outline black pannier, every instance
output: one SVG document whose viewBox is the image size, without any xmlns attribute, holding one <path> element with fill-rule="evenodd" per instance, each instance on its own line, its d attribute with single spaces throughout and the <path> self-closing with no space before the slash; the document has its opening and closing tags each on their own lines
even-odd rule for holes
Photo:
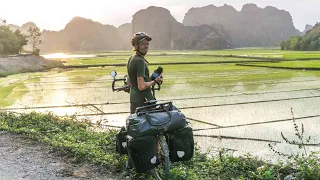
<svg viewBox="0 0 320 180">
<path fill-rule="evenodd" d="M 143 136 L 145 137 L 133 138 L 128 140 L 128 154 L 131 159 L 133 164 L 135 168 L 138 173 L 143 173 L 154 168 L 160 164 L 157 154 L 158 150 L 158 145 L 156 137 L 152 136 Z"/>
<path fill-rule="evenodd" d="M 133 137 L 150 136 L 154 136 L 168 131 L 185 127 L 187 124 L 186 119 L 184 115 L 181 111 L 177 110 L 172 110 L 170 111 L 150 112 L 146 112 L 142 114 L 138 115 L 138 113 L 135 114 L 131 114 L 128 118 L 127 123 L 128 121 L 128 135 L 132 136 Z"/>
<path fill-rule="evenodd" d="M 169 157 L 171 161 L 172 162 L 181 161 L 185 161 L 189 160 L 193 157 L 194 149 L 194 141 L 192 129 L 191 127 L 185 127 L 180 129 L 174 130 L 172 131 L 167 134 L 167 139 L 169 147 Z"/>
<path fill-rule="evenodd" d="M 121 131 L 116 135 L 116 151 L 120 153 L 121 154 L 127 154 L 127 130 L 126 132 L 125 127 L 123 127 L 119 130 Z"/>
</svg>

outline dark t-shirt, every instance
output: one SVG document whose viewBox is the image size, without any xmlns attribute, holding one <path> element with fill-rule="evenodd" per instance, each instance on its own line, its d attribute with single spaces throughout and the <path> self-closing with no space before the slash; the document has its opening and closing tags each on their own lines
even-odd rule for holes
<svg viewBox="0 0 320 180">
<path fill-rule="evenodd" d="M 149 70 L 147 66 L 147 62 L 140 56 L 136 54 L 131 57 L 130 58 L 127 65 L 127 68 L 129 80 L 131 84 L 130 93 L 130 102 L 138 103 L 142 103 L 146 101 L 147 100 L 153 100 L 154 98 L 152 95 L 151 90 L 149 87 L 148 89 L 141 91 L 138 88 L 137 76 L 138 77 L 143 77 L 145 82 L 150 82 Z"/>
</svg>

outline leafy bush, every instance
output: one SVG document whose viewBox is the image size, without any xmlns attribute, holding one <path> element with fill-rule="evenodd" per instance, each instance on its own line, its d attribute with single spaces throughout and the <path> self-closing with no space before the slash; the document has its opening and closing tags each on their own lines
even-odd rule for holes
<svg viewBox="0 0 320 180">
<path fill-rule="evenodd" d="M 14 32 L 10 30 L 9 25 L 8 27 L 3 19 L 2 22 L 0 24 L 0 55 L 14 54 L 18 54 L 22 49 L 23 46 L 28 44 L 26 43 L 28 42 L 25 35 L 21 34 L 22 33 L 18 30 L 17 30 Z"/>
<path fill-rule="evenodd" d="M 320 23 L 317 23 L 311 30 L 307 31 L 305 35 L 300 37 L 293 37 L 288 40 L 284 41 L 283 40 L 280 44 L 282 50 L 310 50 L 314 51 L 316 50 L 320 50 Z"/>
<path fill-rule="evenodd" d="M 112 130 L 107 132 L 95 132 L 90 129 L 90 124 L 86 123 L 77 122 L 69 118 L 61 118 L 49 113 L 50 114 L 44 114 L 34 113 L 17 115 L 10 113 L 2 112 L 0 115 L 0 130 L 3 130 L 11 132 L 24 134 L 30 137 L 46 143 L 63 151 L 68 152 L 81 159 L 90 161 L 104 166 L 109 169 L 116 171 L 122 170 L 126 159 L 115 152 L 115 146 L 114 144 L 116 131 Z"/>
</svg>

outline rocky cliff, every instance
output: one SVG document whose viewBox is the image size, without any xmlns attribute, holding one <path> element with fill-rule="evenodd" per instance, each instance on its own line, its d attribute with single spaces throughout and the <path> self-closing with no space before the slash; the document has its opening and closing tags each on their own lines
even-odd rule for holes
<svg viewBox="0 0 320 180">
<path fill-rule="evenodd" d="M 131 23 L 128 23 L 124 24 L 118 27 L 117 29 L 120 39 L 122 42 L 122 43 L 119 48 L 121 49 L 119 50 L 128 50 L 132 48 L 131 41 L 132 33 L 133 35 L 132 29 L 132 25 Z"/>
<path fill-rule="evenodd" d="M 38 26 L 34 23 L 32 22 L 28 22 L 24 24 L 21 26 L 22 27 L 16 25 L 10 24 L 8 25 L 12 31 L 18 30 L 17 29 L 21 31 L 21 33 L 26 34 L 24 35 L 28 35 L 28 31 L 30 27 L 35 28 Z"/>
<path fill-rule="evenodd" d="M 305 26 L 305 30 L 301 33 L 304 35 L 315 26 L 309 25 L 308 24 Z"/>
<path fill-rule="evenodd" d="M 122 43 L 118 34 L 117 29 L 113 26 L 100 24 L 102 23 L 92 21 L 92 20 L 79 17 L 75 17 L 66 25 L 64 29 L 58 32 L 54 31 L 47 31 L 45 30 L 42 32 L 43 44 L 39 46 L 42 53 L 43 52 L 64 52 L 69 51 L 73 52 L 80 51 L 96 51 L 113 50 L 117 50 Z"/>
<path fill-rule="evenodd" d="M 102 25 L 102 24 L 88 19 L 77 17 L 73 18 L 65 27 L 64 29 L 58 32 L 44 30 L 42 33 L 42 39 L 44 43 L 39 46 L 42 53 L 51 52 L 68 52 L 91 51 L 120 50 L 130 50 L 132 47 L 130 42 L 133 33 L 141 31 L 147 32 L 153 39 L 150 48 L 158 50 L 173 50 L 196 49 L 214 49 L 231 48 L 230 39 L 228 33 L 224 30 L 223 26 L 218 24 L 195 26 L 196 27 L 186 26 L 176 21 L 167 9 L 159 7 L 152 7 L 135 12 L 131 23 L 127 23 L 122 25 L 117 28 L 109 25 Z"/>
<path fill-rule="evenodd" d="M 302 34 L 297 30 L 296 30 L 293 24 L 291 15 L 287 11 L 278 9 L 274 7 L 268 6 L 264 8 L 260 8 L 254 4 L 247 4 L 242 7 L 241 11 L 237 11 L 234 7 L 227 5 L 219 7 L 212 5 L 199 8 L 191 8 L 185 15 L 183 22 L 184 25 L 191 26 L 197 26 L 202 24 L 206 24 L 210 25 L 214 23 L 221 24 L 229 32 L 232 43 L 235 47 L 244 47 L 267 46 L 273 46 L 278 45 L 280 41 Z"/>
<path fill-rule="evenodd" d="M 192 27 L 190 26 L 185 26 L 177 21 L 170 13 L 170 11 L 164 8 L 151 6 L 149 8 L 141 10 L 137 12 L 133 15 L 132 26 L 133 32 L 146 31 L 153 39 L 151 46 L 152 49 L 164 49 L 168 50 L 173 49 L 212 49 L 231 48 L 229 37 L 222 26 L 217 24 L 210 26 L 204 25 Z"/>
<path fill-rule="evenodd" d="M 171 14 L 169 10 L 161 7 L 156 7 L 152 6 L 141 10 L 135 13 L 131 23 L 123 24 L 117 28 L 110 25 L 106 25 L 87 19 L 79 17 L 74 18 L 60 31 L 54 31 L 42 30 L 42 37 L 43 43 L 39 46 L 41 53 L 64 52 L 80 52 L 116 50 L 127 50 L 131 49 L 130 39 L 133 33 L 141 31 L 147 32 L 153 39 L 150 49 L 173 50 L 187 50 L 191 49 L 198 50 L 204 49 L 206 50 L 239 47 L 278 46 L 281 41 L 302 34 L 294 28 L 291 15 L 286 11 L 269 6 L 261 8 L 254 4 L 245 4 L 239 12 L 231 6 L 227 5 L 219 7 L 212 5 L 199 8 L 191 8 L 185 15 L 183 23 L 179 23 Z M 11 29 L 19 29 L 26 34 L 29 27 L 37 27 L 34 23 L 30 22 L 25 24 L 21 27 L 10 25 Z"/>
</svg>

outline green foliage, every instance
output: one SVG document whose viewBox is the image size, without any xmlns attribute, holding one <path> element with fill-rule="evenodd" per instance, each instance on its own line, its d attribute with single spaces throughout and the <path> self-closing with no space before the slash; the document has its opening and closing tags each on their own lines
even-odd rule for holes
<svg viewBox="0 0 320 180">
<path fill-rule="evenodd" d="M 48 144 L 61 151 L 67 152 L 72 154 L 80 159 L 89 161 L 97 164 L 102 165 L 113 172 L 120 172 L 124 167 L 126 156 L 120 156 L 115 150 L 115 136 L 117 131 L 112 130 L 105 132 L 99 132 L 93 131 L 93 125 L 90 123 L 78 122 L 71 118 L 64 118 L 58 117 L 52 114 L 42 114 L 33 112 L 28 114 L 21 114 L 17 115 L 13 113 L 5 112 L 0 112 L 0 130 L 16 133 L 20 133 Z M 223 180 L 236 179 L 246 179 L 267 180 L 280 179 L 293 172 L 299 171 L 304 179 L 316 179 L 320 177 L 320 162 L 314 154 L 297 159 L 297 170 L 292 170 L 282 174 L 282 170 L 287 167 L 280 165 L 271 165 L 248 155 L 241 157 L 234 156 L 226 151 L 221 150 L 218 156 L 208 156 L 210 154 L 202 153 L 196 148 L 194 156 L 190 161 L 173 163 L 171 171 L 171 179 L 178 180 L 188 180 L 219 179 Z M 151 174 L 136 174 L 133 170 L 129 173 L 136 179 L 152 179 Z"/>
<path fill-rule="evenodd" d="M 298 168 L 298 169 L 301 173 L 302 174 L 300 175 L 306 179 L 319 179 L 320 177 L 320 165 L 319 158 L 316 153 L 311 153 L 310 155 L 306 156 L 297 157 L 295 160 L 295 164 Z"/>
<path fill-rule="evenodd" d="M 296 123 L 293 112 L 292 108 L 291 107 L 291 112 L 293 120 L 295 135 L 297 137 L 298 141 L 292 140 L 287 139 L 281 131 L 281 136 L 286 143 L 291 145 L 296 146 L 300 149 L 303 149 L 303 153 L 291 154 L 289 155 L 278 151 L 274 149 L 274 148 L 270 143 L 269 145 L 270 149 L 277 154 L 288 158 L 290 166 L 297 169 L 296 170 L 300 173 L 296 173 L 304 179 L 319 179 L 320 177 L 320 162 L 317 153 L 313 152 L 309 154 L 308 154 L 306 150 L 306 146 L 310 141 L 311 137 L 310 136 L 306 137 L 304 137 L 305 133 L 305 130 L 302 122 L 301 127 L 301 131 Z"/>
<path fill-rule="evenodd" d="M 19 40 L 19 42 L 21 47 L 25 45 L 27 45 L 28 42 L 27 37 L 26 35 L 22 34 L 21 35 L 21 31 L 17 29 L 14 33 Z"/>
<path fill-rule="evenodd" d="M 99 133 L 90 130 L 90 124 L 77 122 L 69 118 L 60 118 L 52 114 L 41 114 L 33 112 L 29 114 L 16 115 L 12 113 L 0 112 L 0 130 L 3 130 L 11 132 L 25 134 L 30 137 L 39 140 L 63 151 L 70 153 L 83 160 L 87 160 L 102 165 L 111 170 L 116 171 L 121 170 L 124 165 L 125 159 L 115 152 L 115 143 L 114 145 L 116 131 L 101 132 Z"/>
<path fill-rule="evenodd" d="M 40 49 L 38 47 L 41 43 L 42 45 L 41 34 L 40 29 L 36 27 L 32 28 L 31 26 L 28 31 L 29 35 L 28 38 L 32 46 L 32 52 L 33 54 L 38 56 L 40 52 Z"/>
<path fill-rule="evenodd" d="M 290 49 L 295 50 L 299 50 L 300 48 L 300 44 L 301 38 L 299 37 L 293 37 L 291 40 L 290 45 Z"/>
<path fill-rule="evenodd" d="M 194 157 L 191 161 L 175 163 L 172 168 L 171 172 L 172 176 L 172 179 L 186 179 L 190 180 L 197 179 L 233 179 L 262 179 L 260 180 L 276 179 L 276 173 L 280 170 L 280 166 L 269 165 L 250 156 L 240 157 L 236 157 L 222 150 L 221 156 L 208 157 L 208 155 L 197 152 L 195 153 Z"/>
<path fill-rule="evenodd" d="M 305 35 L 301 37 L 293 37 L 288 40 L 284 41 L 283 40 L 280 44 L 282 50 L 301 50 L 305 51 L 308 50 L 313 51 L 320 50 L 320 27 L 318 22 L 311 30 L 307 31 Z"/>
<path fill-rule="evenodd" d="M 17 30 L 14 32 L 11 31 L 9 27 L 9 26 L 6 25 L 6 21 L 0 19 L 1 20 L 0 27 L 0 55 L 14 54 L 18 54 L 22 49 L 23 46 L 27 44 L 26 36 L 25 36 L 18 30 Z"/>
</svg>

